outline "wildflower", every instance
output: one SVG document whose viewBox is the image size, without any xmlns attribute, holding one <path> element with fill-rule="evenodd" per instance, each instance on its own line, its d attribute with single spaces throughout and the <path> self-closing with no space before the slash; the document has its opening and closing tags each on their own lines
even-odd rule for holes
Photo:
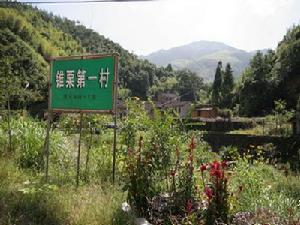
<svg viewBox="0 0 300 225">
<path fill-rule="evenodd" d="M 206 186 L 204 191 L 209 200 L 212 199 L 213 195 L 213 191 L 210 187 Z"/>
<path fill-rule="evenodd" d="M 224 177 L 224 171 L 222 171 L 217 169 L 213 169 L 210 171 L 210 175 L 213 176 L 214 176 L 219 179 L 223 179 Z"/>
<path fill-rule="evenodd" d="M 176 174 L 176 170 L 172 170 L 170 174 L 173 178 Z"/>
<path fill-rule="evenodd" d="M 122 206 L 121 207 L 124 212 L 129 212 L 131 209 L 130 205 L 126 202 L 122 203 Z"/>
<path fill-rule="evenodd" d="M 202 172 L 206 170 L 207 169 L 207 165 L 203 164 L 200 166 L 200 171 Z"/>
<path fill-rule="evenodd" d="M 215 162 L 211 163 L 211 168 L 214 170 L 219 170 L 221 165 L 218 161 L 213 161 Z"/>
<path fill-rule="evenodd" d="M 201 208 L 203 209 L 207 209 L 208 205 L 208 201 L 204 200 L 203 199 L 200 205 Z"/>
</svg>

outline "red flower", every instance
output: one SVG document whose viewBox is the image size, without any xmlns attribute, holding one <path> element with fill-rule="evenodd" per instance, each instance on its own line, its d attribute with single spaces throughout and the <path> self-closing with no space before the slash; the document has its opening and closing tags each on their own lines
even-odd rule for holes
<svg viewBox="0 0 300 225">
<path fill-rule="evenodd" d="M 176 170 L 172 170 L 170 174 L 173 178 L 176 174 Z"/>
<path fill-rule="evenodd" d="M 213 169 L 210 171 L 210 175 L 213 176 L 214 176 L 219 179 L 223 179 L 224 177 L 224 171 L 222 170 L 217 170 Z"/>
<path fill-rule="evenodd" d="M 213 161 L 215 162 L 211 163 L 211 169 L 215 170 L 219 170 L 221 165 L 218 161 Z"/>
<path fill-rule="evenodd" d="M 207 186 L 206 186 L 204 191 L 209 200 L 212 199 L 213 195 L 213 190 Z"/>
<path fill-rule="evenodd" d="M 204 164 L 203 163 L 200 167 L 200 171 L 202 172 L 206 170 L 207 168 L 208 167 Z"/>
</svg>

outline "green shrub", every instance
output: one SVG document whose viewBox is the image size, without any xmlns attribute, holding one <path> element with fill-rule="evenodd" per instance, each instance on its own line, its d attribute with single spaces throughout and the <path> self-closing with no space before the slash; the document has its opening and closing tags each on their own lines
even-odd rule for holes
<svg viewBox="0 0 300 225">
<path fill-rule="evenodd" d="M 257 161 L 250 165 L 247 160 L 241 159 L 237 161 L 232 182 L 231 190 L 236 193 L 236 199 L 232 201 L 233 203 L 232 208 L 232 212 L 256 212 L 257 210 L 264 209 L 271 211 L 282 218 L 288 218 L 289 214 L 288 212 L 291 211 L 295 213 L 295 216 L 300 216 L 299 213 L 299 199 L 291 197 L 298 191 L 294 192 L 290 190 L 291 192 L 279 191 L 279 184 L 284 176 L 273 167 Z M 288 184 L 285 189 L 290 189 Z"/>
<path fill-rule="evenodd" d="M 238 151 L 237 147 L 231 146 L 224 146 L 222 147 L 221 147 L 220 151 L 220 155 L 223 160 L 231 161 L 235 161 L 235 160 L 239 159 L 240 155 Z"/>
</svg>

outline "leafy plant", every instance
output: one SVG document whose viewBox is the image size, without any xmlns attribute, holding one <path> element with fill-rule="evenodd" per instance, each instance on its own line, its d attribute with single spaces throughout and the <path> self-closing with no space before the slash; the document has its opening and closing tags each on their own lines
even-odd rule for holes
<svg viewBox="0 0 300 225">
<path fill-rule="evenodd" d="M 202 164 L 200 168 L 202 177 L 203 180 L 204 176 L 203 174 L 206 169 L 209 173 L 209 183 L 205 185 L 204 191 L 206 196 L 208 200 L 208 205 L 206 211 L 206 225 L 213 225 L 217 220 L 224 223 L 228 223 L 229 215 L 229 205 L 228 196 L 229 198 L 228 189 L 228 179 L 226 170 L 229 164 L 225 161 L 220 162 L 215 161 L 213 163 L 207 164 Z"/>
</svg>

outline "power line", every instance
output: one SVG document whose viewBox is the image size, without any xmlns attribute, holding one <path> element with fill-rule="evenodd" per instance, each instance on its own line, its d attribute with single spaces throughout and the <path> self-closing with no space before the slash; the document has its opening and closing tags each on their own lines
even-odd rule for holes
<svg viewBox="0 0 300 225">
<path fill-rule="evenodd" d="M 59 1 L 55 0 L 57 1 L 17 1 L 0 1 L 0 3 L 8 3 L 12 4 L 16 3 L 33 4 L 74 4 L 91 3 L 95 3 L 116 2 L 120 3 L 121 2 L 142 2 L 159 1 L 157 0 L 74 0 L 66 1 L 68 0 Z"/>
</svg>

